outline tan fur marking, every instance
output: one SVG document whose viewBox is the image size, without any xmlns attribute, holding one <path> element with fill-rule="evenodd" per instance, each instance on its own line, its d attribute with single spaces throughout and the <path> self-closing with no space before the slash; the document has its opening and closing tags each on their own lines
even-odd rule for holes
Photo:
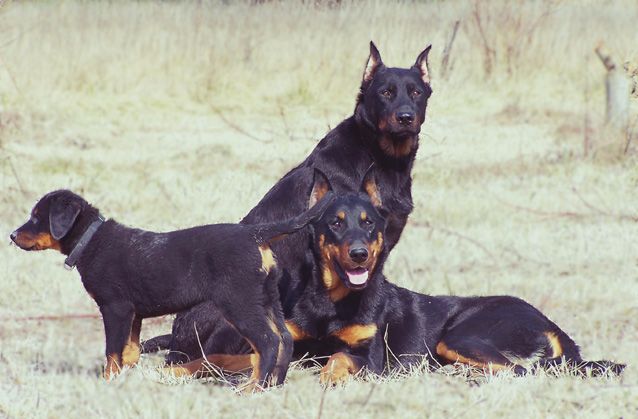
<svg viewBox="0 0 638 419">
<path fill-rule="evenodd" d="M 350 376 L 355 374 L 360 370 L 360 366 L 356 363 L 352 357 L 345 353 L 339 352 L 331 356 L 326 364 L 322 369 L 320 373 L 320 381 L 323 385 L 341 383 L 347 380 Z"/>
<path fill-rule="evenodd" d="M 51 236 L 50 233 L 44 232 L 46 233 L 40 233 L 34 236 L 27 233 L 19 233 L 16 239 L 16 243 L 25 248 L 34 248 L 34 250 L 41 250 L 52 249 L 60 251 L 61 250 L 60 243 Z"/>
<path fill-rule="evenodd" d="M 132 325 L 128 340 L 123 349 L 122 356 L 122 366 L 131 366 L 137 363 L 140 357 L 141 350 L 140 345 L 140 335 L 142 319 L 135 315 Z"/>
<path fill-rule="evenodd" d="M 221 354 L 206 355 L 206 358 L 200 358 L 191 362 L 178 365 L 173 365 L 162 369 L 163 373 L 171 374 L 176 377 L 193 376 L 197 378 L 212 377 L 217 375 L 215 368 L 232 373 L 237 373 L 246 371 L 252 368 L 255 354 L 231 355 Z"/>
<path fill-rule="evenodd" d="M 334 269 L 332 260 L 333 256 L 338 255 L 339 249 L 335 246 L 325 244 L 325 236 L 320 234 L 319 243 L 319 248 L 321 249 L 322 265 L 322 278 L 329 295 L 329 298 L 334 302 L 339 301 L 349 294 L 350 290 L 343 283 Z"/>
<path fill-rule="evenodd" d="M 384 135 L 381 138 L 379 142 L 380 146 L 384 153 L 391 156 L 396 158 L 408 156 L 412 152 L 416 142 L 414 136 L 407 139 L 396 141 Z"/>
<path fill-rule="evenodd" d="M 294 341 L 304 340 L 305 339 L 310 338 L 310 335 L 309 335 L 298 325 L 289 320 L 286 320 L 285 323 L 286 327 L 291 335 Z"/>
<path fill-rule="evenodd" d="M 436 351 L 438 355 L 453 363 L 461 363 L 475 367 L 485 369 L 491 369 L 495 371 L 506 370 L 510 368 L 506 365 L 499 364 L 493 363 L 488 363 L 468 358 L 451 349 L 448 348 L 446 344 L 442 341 L 437 344 Z"/>
<path fill-rule="evenodd" d="M 343 328 L 331 334 L 336 337 L 351 347 L 356 347 L 370 339 L 376 334 L 378 329 L 376 324 L 369 324 L 365 325 L 361 324 L 355 324 Z"/>
<path fill-rule="evenodd" d="M 319 183 L 314 183 L 309 200 L 309 204 L 308 207 L 311 208 L 318 202 L 327 194 L 329 190 L 329 184 L 323 182 Z"/>
<path fill-rule="evenodd" d="M 363 211 L 362 213 L 361 211 L 360 218 L 362 221 L 366 221 L 367 219 L 367 215 L 366 211 Z"/>
<path fill-rule="evenodd" d="M 371 202 L 374 206 L 378 208 L 382 206 L 382 202 L 380 196 L 379 190 L 378 190 L 376 182 L 373 179 L 365 181 L 364 188 L 370 198 Z"/>
<path fill-rule="evenodd" d="M 273 253 L 268 244 L 262 244 L 258 247 L 261 257 L 262 261 L 262 265 L 261 269 L 267 274 L 274 268 L 276 267 L 276 262 L 275 257 Z"/>
<path fill-rule="evenodd" d="M 377 258 L 379 255 L 381 251 L 383 244 L 383 236 L 382 232 L 378 232 L 377 239 L 375 242 L 370 243 L 369 247 L 371 252 L 370 252 L 373 258 Z"/>
<path fill-rule="evenodd" d="M 338 218 L 343 221 L 344 220 L 346 215 L 344 211 L 340 211 L 336 213 L 337 217 Z"/>
<path fill-rule="evenodd" d="M 552 353 L 551 357 L 556 358 L 562 356 L 563 352 L 563 349 L 561 344 L 558 338 L 554 332 L 546 332 L 544 333 L 547 338 L 552 349 Z"/>
<path fill-rule="evenodd" d="M 121 363 L 120 355 L 116 353 L 111 354 L 107 355 L 105 368 L 103 373 L 103 377 L 108 381 L 112 379 L 116 375 L 120 373 L 121 369 L 120 367 Z"/>
</svg>

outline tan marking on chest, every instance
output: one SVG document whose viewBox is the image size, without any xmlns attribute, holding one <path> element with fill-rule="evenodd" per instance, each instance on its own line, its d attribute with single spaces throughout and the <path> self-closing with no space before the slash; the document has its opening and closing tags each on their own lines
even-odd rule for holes
<svg viewBox="0 0 638 419">
<path fill-rule="evenodd" d="M 267 275 L 271 270 L 276 267 L 276 262 L 275 257 L 273 253 L 268 244 L 262 244 L 258 246 L 262 261 L 262 265 L 261 268 Z"/>
<path fill-rule="evenodd" d="M 338 330 L 331 334 L 351 347 L 355 347 L 360 345 L 372 338 L 376 334 L 378 329 L 376 324 L 354 324 Z"/>
</svg>

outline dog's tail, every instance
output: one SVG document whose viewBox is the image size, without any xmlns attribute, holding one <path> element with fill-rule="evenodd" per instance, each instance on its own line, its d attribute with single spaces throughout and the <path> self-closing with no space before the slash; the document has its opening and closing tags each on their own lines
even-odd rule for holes
<svg viewBox="0 0 638 419">
<path fill-rule="evenodd" d="M 590 361 L 578 360 L 572 360 L 563 357 L 559 358 L 551 358 L 540 361 L 539 364 L 544 370 L 558 374 L 565 373 L 569 374 L 575 372 L 577 375 L 585 377 L 596 377 L 608 375 L 616 376 L 620 376 L 626 367 L 626 364 L 622 364 L 607 360 Z"/>
<path fill-rule="evenodd" d="M 141 347 L 141 353 L 153 353 L 158 351 L 163 350 L 169 349 L 170 342 L 172 338 L 172 334 L 167 334 L 163 335 L 157 336 L 142 342 Z"/>
<path fill-rule="evenodd" d="M 334 201 L 335 197 L 334 192 L 328 192 L 321 200 L 309 209 L 295 217 L 282 222 L 268 223 L 264 224 L 254 225 L 255 230 L 254 237 L 258 244 L 269 243 L 277 240 L 287 235 L 300 230 L 321 217 L 329 205 Z"/>
<path fill-rule="evenodd" d="M 612 375 L 617 376 L 621 375 L 626 365 L 607 360 L 587 361 L 582 359 L 579 346 L 563 331 L 556 327 L 556 329 L 546 334 L 548 340 L 548 344 L 546 348 L 548 357 L 539 361 L 539 366 L 550 373 L 561 374 L 575 374 L 585 377 L 595 377 L 607 375 Z"/>
</svg>

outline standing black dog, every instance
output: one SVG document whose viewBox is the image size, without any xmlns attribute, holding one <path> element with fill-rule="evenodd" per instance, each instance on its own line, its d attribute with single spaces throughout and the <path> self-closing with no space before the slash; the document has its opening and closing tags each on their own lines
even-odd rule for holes
<svg viewBox="0 0 638 419">
<path fill-rule="evenodd" d="M 303 228 L 323 211 L 327 202 L 322 203 L 296 217 L 283 222 L 257 225 L 223 224 L 203 226 L 166 233 L 156 233 L 126 227 L 112 220 L 105 221 L 97 210 L 81 197 L 67 190 L 58 190 L 45 195 L 35 206 L 28 221 L 11 234 L 11 239 L 24 250 L 55 249 L 68 256 L 64 264 L 72 267 L 76 265 L 85 288 L 98 305 L 103 317 L 106 339 L 106 359 L 105 378 L 109 378 L 123 366 L 136 364 L 140 354 L 139 339 L 142 319 L 178 312 L 205 301 L 215 307 L 221 320 L 225 320 L 248 342 L 254 353 L 253 375 L 245 389 L 251 390 L 257 387 L 283 383 L 293 349 L 292 339 L 285 326 L 276 283 L 280 272 L 270 246 L 270 241 Z"/>
<path fill-rule="evenodd" d="M 376 46 L 371 42 L 369 56 L 353 115 L 341 123 L 326 136 L 303 162 L 284 176 L 241 222 L 249 224 L 268 222 L 286 218 L 304 211 L 308 203 L 308 195 L 313 185 L 313 170 L 318 169 L 327 174 L 335 191 L 339 193 L 356 192 L 365 173 L 373 163 L 376 168 L 376 177 L 384 208 L 389 215 L 385 241 L 388 251 L 398 242 L 413 206 L 411 191 L 411 171 L 418 147 L 419 132 L 425 119 L 427 103 L 432 92 L 427 61 L 430 45 L 419 54 L 414 65 L 408 69 L 385 67 Z M 250 349 L 231 328 L 212 327 L 214 319 L 220 315 L 213 308 L 203 305 L 177 315 L 172 333 L 147 341 L 144 350 L 170 347 L 171 351 L 167 357 L 167 362 L 178 362 L 201 356 L 201 347 L 207 353 L 240 353 Z M 309 231 L 305 229 L 272 245 L 284 272 L 279 287 L 284 314 L 287 318 L 307 284 L 314 263 L 307 253 L 311 245 Z M 343 297 L 338 291 L 332 294 L 336 301 Z M 193 325 L 197 325 L 197 334 Z"/>
</svg>

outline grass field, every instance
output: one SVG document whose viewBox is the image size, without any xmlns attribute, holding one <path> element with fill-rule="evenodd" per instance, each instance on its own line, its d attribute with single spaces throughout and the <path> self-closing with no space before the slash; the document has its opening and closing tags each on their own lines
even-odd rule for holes
<svg viewBox="0 0 638 419">
<path fill-rule="evenodd" d="M 634 143 L 621 155 L 624 144 L 604 134 L 604 70 L 592 50 L 602 40 L 619 63 L 638 60 L 638 7 L 634 1 L 539 2 L 344 2 L 339 6 L 276 2 L 257 5 L 229 2 L 0 2 L 0 233 L 5 237 L 25 219 L 37 197 L 62 186 L 80 192 L 107 216 L 129 225 L 161 231 L 214 222 L 239 220 L 287 170 L 304 158 L 324 134 L 352 112 L 371 38 L 377 43 L 386 64 L 407 67 L 428 43 L 432 43 L 433 92 L 414 170 L 415 209 L 402 238 L 386 265 L 386 274 L 393 282 L 424 293 L 468 295 L 510 294 L 522 297 L 545 312 L 581 345 L 585 359 L 611 359 L 629 364 L 623 377 L 582 380 L 567 373 L 555 378 L 541 373 L 518 379 L 507 374 L 469 376 L 461 369 L 354 380 L 345 387 L 324 391 L 314 371 L 293 368 L 285 387 L 249 397 L 238 396 L 222 381 L 178 381 L 158 374 L 159 357 L 143 357 L 141 365 L 107 384 L 98 376 L 103 362 L 104 336 L 97 308 L 82 288 L 77 272 L 62 269 L 63 256 L 55 252 L 27 253 L 7 244 L 0 249 L 0 366 L 0 417 L 183 417 L 190 416 L 267 417 L 636 417 L 638 413 L 638 154 Z M 446 77 L 442 76 L 441 55 L 456 19 L 461 21 Z M 171 318 L 145 321 L 142 339 L 170 330 Z M 638 104 L 632 99 L 633 137 L 637 137 Z"/>
</svg>

